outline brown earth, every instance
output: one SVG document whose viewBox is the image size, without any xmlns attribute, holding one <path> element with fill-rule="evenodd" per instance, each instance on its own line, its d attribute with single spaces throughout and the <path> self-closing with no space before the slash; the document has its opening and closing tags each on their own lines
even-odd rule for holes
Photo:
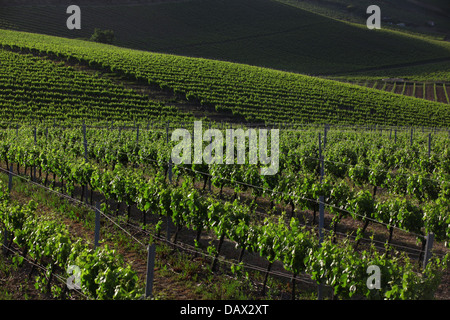
<svg viewBox="0 0 450 320">
<path fill-rule="evenodd" d="M 408 84 L 407 83 L 404 93 L 404 95 L 408 96 L 412 96 L 414 92 L 414 85 Z"/>
<path fill-rule="evenodd" d="M 427 84 L 426 87 L 425 94 L 425 98 L 426 100 L 435 101 L 434 86 L 431 84 Z"/>
<path fill-rule="evenodd" d="M 437 101 L 440 102 L 444 103 L 448 103 L 447 99 L 444 92 L 444 88 L 443 85 L 436 85 L 436 87 Z"/>
<path fill-rule="evenodd" d="M 371 82 L 367 82 L 353 83 L 358 85 L 393 93 L 398 94 L 402 94 L 406 96 L 413 96 L 417 98 L 444 103 L 450 103 L 445 94 L 447 90 L 447 94 L 450 98 L 450 84 L 445 85 L 441 83 L 436 83 L 436 98 L 434 91 L 434 83 L 429 83 L 425 84 L 425 92 L 423 83 L 415 83 L 416 88 L 414 93 L 414 83 L 408 82 L 397 82 L 394 89 L 394 82 L 381 81 L 379 82 L 373 81 Z"/>
</svg>

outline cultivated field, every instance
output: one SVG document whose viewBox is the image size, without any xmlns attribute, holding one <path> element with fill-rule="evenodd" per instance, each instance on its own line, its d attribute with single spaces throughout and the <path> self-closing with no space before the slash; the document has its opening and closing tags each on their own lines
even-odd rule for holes
<svg viewBox="0 0 450 320">
<path fill-rule="evenodd" d="M 435 37 L 388 28 L 371 32 L 354 22 L 335 20 L 344 12 L 324 5 L 320 15 L 306 0 L 301 10 L 291 1 L 194 1 L 94 3 L 83 8 L 83 31 L 71 33 L 60 26 L 68 16 L 59 14 L 60 7 L 39 1 L 25 6 L 16 1 L 0 8 L 0 214 L 1 251 L 0 264 L 0 299 L 97 300 L 237 300 L 386 299 L 390 300 L 449 299 L 448 244 L 450 237 L 450 88 L 450 44 Z M 182 146 L 172 135 L 179 132 L 190 138 L 182 154 L 201 158 L 201 162 L 175 163 L 174 151 Z M 87 41 L 94 28 L 114 28 L 116 38 L 114 45 Z M 229 146 L 228 134 L 245 135 L 243 144 Z M 381 271 L 380 281 L 370 282 L 368 270 Z M 261 174 L 268 164 L 277 168 L 275 174 Z M 246 156 L 228 162 L 228 151 Z M 421 17 L 411 13 L 401 19 Z M 254 164 L 250 153 L 262 161 Z"/>
</svg>

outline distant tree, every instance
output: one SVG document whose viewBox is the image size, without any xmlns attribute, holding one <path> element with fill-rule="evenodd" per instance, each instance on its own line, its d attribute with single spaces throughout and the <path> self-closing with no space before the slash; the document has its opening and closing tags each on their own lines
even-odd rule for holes
<svg viewBox="0 0 450 320">
<path fill-rule="evenodd" d="M 357 11 L 358 9 L 358 7 L 353 4 L 348 4 L 346 8 L 348 12 L 352 13 Z"/>
<path fill-rule="evenodd" d="M 112 30 L 102 30 L 98 28 L 95 28 L 95 30 L 91 37 L 90 38 L 91 41 L 109 44 L 111 44 L 114 42 L 115 38 L 114 31 Z"/>
</svg>

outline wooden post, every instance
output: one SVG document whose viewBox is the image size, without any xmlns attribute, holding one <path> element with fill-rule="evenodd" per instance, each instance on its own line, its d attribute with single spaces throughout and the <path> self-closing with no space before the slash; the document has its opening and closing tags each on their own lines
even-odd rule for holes
<svg viewBox="0 0 450 320">
<path fill-rule="evenodd" d="M 429 133 L 428 146 L 428 157 L 430 157 L 431 153 L 431 133 Z"/>
<path fill-rule="evenodd" d="M 319 246 L 321 246 L 324 237 L 323 233 L 324 221 L 324 197 L 322 194 L 319 198 Z M 321 142 L 321 136 L 319 131 L 319 148 L 320 170 L 320 182 L 321 184 L 323 179 L 324 173 L 324 165 L 322 153 Z M 322 300 L 323 298 L 323 285 L 321 282 L 318 286 L 318 300 Z"/>
<path fill-rule="evenodd" d="M 36 181 L 36 166 L 34 165 L 30 168 L 32 171 L 32 181 Z M 35 126 L 33 131 L 34 135 L 34 143 L 36 146 L 37 142 L 37 130 Z"/>
<path fill-rule="evenodd" d="M 153 294 L 153 287 L 154 273 L 154 269 L 156 253 L 156 246 L 157 245 L 153 244 L 148 246 L 147 251 L 148 249 L 147 264 L 147 271 L 146 282 L 145 297 L 151 297 Z"/>
<path fill-rule="evenodd" d="M 140 144 L 139 143 L 139 125 L 137 126 L 136 139 L 136 145 Z"/>
<path fill-rule="evenodd" d="M 13 169 L 13 165 L 11 164 L 10 166 L 8 175 L 9 179 L 8 184 L 8 188 L 9 194 L 11 194 L 12 188 L 12 177 Z"/>
<path fill-rule="evenodd" d="M 6 225 L 3 230 L 3 244 L 5 248 L 8 248 L 8 231 L 6 227 Z M 8 192 L 11 193 L 12 189 L 12 175 L 13 165 L 11 164 L 8 175 L 9 175 Z M 5 250 L 4 252 L 6 256 L 8 252 Z"/>
<path fill-rule="evenodd" d="M 8 236 L 7 234 L 8 232 L 6 227 L 4 227 L 3 232 L 3 245 L 6 249 L 8 247 Z M 5 249 L 4 253 L 6 256 L 7 252 Z"/>
<path fill-rule="evenodd" d="M 170 232 L 171 234 L 170 225 L 170 218 L 168 214 L 166 217 L 166 239 L 168 243 L 170 240 Z M 172 170 L 171 161 L 171 157 L 169 154 L 168 169 L 169 182 L 172 183 Z M 169 144 L 169 122 L 168 120 L 166 128 L 166 132 L 167 144 Z"/>
<path fill-rule="evenodd" d="M 169 155 L 168 168 L 168 170 L 169 182 L 172 183 L 172 168 L 171 155 Z M 166 130 L 167 144 L 169 144 L 169 122 L 168 120 Z"/>
<path fill-rule="evenodd" d="M 96 203 L 95 218 L 95 223 L 94 242 L 94 246 L 96 249 L 99 245 L 100 231 L 100 203 L 98 202 Z"/>
<path fill-rule="evenodd" d="M 323 206 L 324 197 L 320 195 L 319 202 L 319 247 L 323 246 L 322 245 L 323 240 L 324 236 L 323 234 L 324 214 L 324 204 Z M 323 300 L 323 284 L 321 283 L 319 283 L 318 288 L 318 300 Z"/>
<path fill-rule="evenodd" d="M 319 197 L 319 244 L 321 245 L 324 239 L 324 234 L 323 230 L 324 226 L 324 197 L 323 195 Z"/>
<path fill-rule="evenodd" d="M 427 265 L 429 260 L 431 257 L 431 253 L 433 245 L 434 239 L 434 234 L 432 233 L 428 233 L 428 234 L 426 237 L 426 244 L 424 257 L 423 264 L 423 269 L 425 269 Z"/>
<path fill-rule="evenodd" d="M 83 138 L 84 148 L 84 152 L 85 162 L 89 161 L 88 160 L 87 146 L 86 129 L 86 125 L 83 119 Z"/>
<path fill-rule="evenodd" d="M 89 162 L 88 161 L 87 141 L 86 134 L 86 125 L 83 119 L 83 135 L 84 153 L 85 163 Z M 87 184 L 84 188 L 83 186 L 81 193 L 84 189 L 84 199 L 86 204 L 88 204 L 88 186 Z"/>
<path fill-rule="evenodd" d="M 208 185 L 209 189 L 209 193 L 213 192 L 212 191 L 212 178 L 210 175 L 209 177 Z M 211 145 L 212 143 L 212 136 L 211 134 L 210 143 Z M 209 128 L 211 131 L 211 123 L 209 123 Z M 250 140 L 250 135 L 249 137 L 249 142 Z"/>
</svg>

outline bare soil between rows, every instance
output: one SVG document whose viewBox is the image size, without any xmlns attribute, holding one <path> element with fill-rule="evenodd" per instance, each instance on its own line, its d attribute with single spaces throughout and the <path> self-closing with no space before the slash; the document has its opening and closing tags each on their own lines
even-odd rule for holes
<svg viewBox="0 0 450 320">
<path fill-rule="evenodd" d="M 372 88 L 401 95 L 443 103 L 448 104 L 450 103 L 448 99 L 450 96 L 450 83 L 442 84 L 444 83 L 436 83 L 436 92 L 435 92 L 433 83 L 425 83 L 417 83 L 405 81 L 406 82 L 399 82 L 395 83 L 395 89 L 394 86 L 394 82 L 374 81 L 369 81 L 363 85 L 366 87 Z"/>
</svg>

